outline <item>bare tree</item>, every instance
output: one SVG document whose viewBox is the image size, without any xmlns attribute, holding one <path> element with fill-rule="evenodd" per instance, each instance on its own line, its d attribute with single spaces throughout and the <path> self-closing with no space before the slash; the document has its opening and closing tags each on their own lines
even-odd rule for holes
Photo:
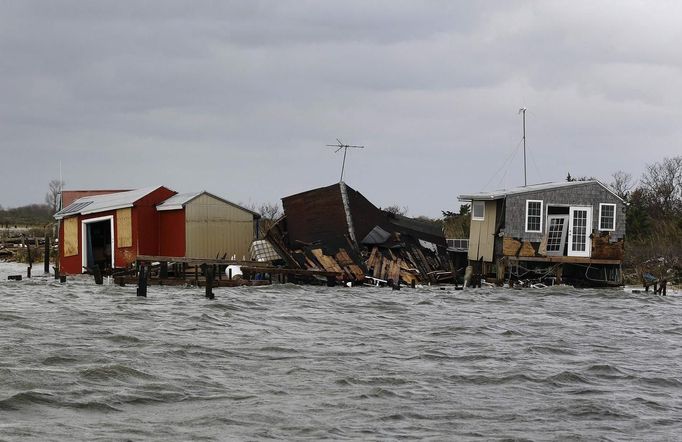
<svg viewBox="0 0 682 442">
<path fill-rule="evenodd" d="M 408 212 L 408 207 L 406 206 L 399 206 L 396 204 L 383 208 L 384 211 L 390 213 L 394 215 L 398 215 L 405 216 Z"/>
<path fill-rule="evenodd" d="M 278 203 L 262 203 L 256 210 L 263 218 L 275 221 L 282 216 L 283 212 L 281 205 Z"/>
<path fill-rule="evenodd" d="M 45 201 L 49 208 L 51 214 L 54 214 L 59 208 L 60 198 L 65 182 L 57 179 L 54 179 L 49 182 L 49 189 L 45 196 Z"/>
<path fill-rule="evenodd" d="M 626 201 L 629 199 L 630 193 L 634 186 L 632 179 L 632 175 L 624 171 L 620 170 L 612 174 L 612 182 L 609 184 L 619 197 Z"/>
<path fill-rule="evenodd" d="M 283 214 L 283 210 L 280 204 L 277 202 L 275 203 L 261 203 L 259 206 L 254 203 L 246 204 L 239 204 L 248 209 L 261 215 L 261 217 L 258 223 L 258 238 L 264 238 L 267 232 Z"/>
<path fill-rule="evenodd" d="M 655 213 L 651 214 L 655 217 L 667 217 L 682 213 L 682 156 L 670 158 L 664 158 L 663 162 L 646 165 L 646 170 L 641 180 L 641 185 L 645 193 L 647 201 L 651 208 Z"/>
</svg>

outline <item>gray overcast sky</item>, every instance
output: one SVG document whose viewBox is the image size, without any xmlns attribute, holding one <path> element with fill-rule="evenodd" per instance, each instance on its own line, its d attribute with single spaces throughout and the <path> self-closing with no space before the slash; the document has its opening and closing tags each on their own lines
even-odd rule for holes
<svg viewBox="0 0 682 442">
<path fill-rule="evenodd" d="M 349 151 L 344 180 L 379 206 L 408 205 L 410 215 L 439 216 L 442 209 L 456 210 L 458 194 L 523 185 L 520 106 L 528 107 L 528 183 L 563 180 L 567 173 L 609 180 L 611 173 L 623 169 L 638 178 L 646 165 L 682 153 L 682 2 L 676 1 L 348 1 L 0 1 L 0 149 L 3 167 L 0 172 L 0 204 L 9 207 L 43 201 L 49 180 L 59 177 L 59 160 L 67 188 L 130 188 L 164 185 L 180 192 L 207 190 L 239 203 L 275 202 L 283 196 L 338 182 L 342 156 L 323 146 L 339 138 L 346 143 L 366 145 L 366 149 Z"/>
</svg>

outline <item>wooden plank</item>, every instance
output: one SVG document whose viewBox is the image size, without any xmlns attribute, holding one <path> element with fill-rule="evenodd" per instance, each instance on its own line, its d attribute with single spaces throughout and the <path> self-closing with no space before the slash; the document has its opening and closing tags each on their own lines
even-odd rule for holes
<svg viewBox="0 0 682 442">
<path fill-rule="evenodd" d="M 536 251 L 534 247 L 530 241 L 524 241 L 518 256 L 521 257 L 532 257 L 536 256 Z"/>
<path fill-rule="evenodd" d="M 352 264 L 347 266 L 349 273 L 355 277 L 355 279 L 360 281 L 364 280 L 365 276 L 365 274 L 362 269 L 358 266 L 354 264 Z"/>
<path fill-rule="evenodd" d="M 341 266 L 347 266 L 355 263 L 349 255 L 345 249 L 341 248 L 337 253 L 335 256 L 337 263 Z"/>
<path fill-rule="evenodd" d="M 331 257 L 324 255 L 322 249 L 313 249 L 311 252 L 322 266 L 325 270 L 333 272 L 343 273 L 343 270 L 335 260 Z"/>
<path fill-rule="evenodd" d="M 598 259 L 611 259 L 622 260 L 624 257 L 624 243 L 622 239 L 616 242 L 611 242 L 610 237 L 611 239 L 610 233 L 600 235 L 596 233 L 592 239 L 592 246 L 591 257 Z"/>
<path fill-rule="evenodd" d="M 125 208 L 116 210 L 116 247 L 132 247 L 132 215 L 131 208 Z"/>
<path fill-rule="evenodd" d="M 309 269 L 316 270 L 320 270 L 319 266 L 309 258 L 306 256 L 305 258 L 306 264 Z"/>
<path fill-rule="evenodd" d="M 387 279 L 392 279 L 396 284 L 399 280 L 400 276 L 400 271 L 401 261 L 403 261 L 399 258 L 391 262 L 391 266 L 389 272 L 387 276 Z"/>
<path fill-rule="evenodd" d="M 63 252 L 65 257 L 78 255 L 78 221 L 77 217 L 71 217 L 63 220 L 64 228 L 64 239 Z"/>
<path fill-rule="evenodd" d="M 408 285 L 411 285 L 414 280 L 415 284 L 418 280 L 417 276 L 408 271 L 404 270 L 401 270 L 399 274 L 401 279 Z"/>
<path fill-rule="evenodd" d="M 385 258 L 382 263 L 380 278 L 381 279 L 387 280 L 388 278 L 387 276 L 390 270 L 393 261 L 387 258 Z"/>
<path fill-rule="evenodd" d="M 242 266 L 242 271 L 247 272 L 251 274 L 256 273 L 283 274 L 293 275 L 310 276 L 318 275 L 321 276 L 342 276 L 342 272 L 331 272 L 323 270 L 312 270 L 298 269 L 276 268 L 253 267 L 247 266 Z"/>
<path fill-rule="evenodd" d="M 382 255 L 378 255 L 376 259 L 375 265 L 373 267 L 373 272 L 372 276 L 375 278 L 380 279 L 381 271 L 383 267 L 383 257 Z"/>
<path fill-rule="evenodd" d="M 510 237 L 505 236 L 503 239 L 503 255 L 508 256 L 516 256 L 519 251 L 521 247 L 521 242 Z"/>
<path fill-rule="evenodd" d="M 379 258 L 380 254 L 378 247 L 374 246 L 372 250 L 370 256 L 366 262 L 366 265 L 368 269 L 372 269 L 376 266 L 378 258 Z"/>
<path fill-rule="evenodd" d="M 180 263 L 184 263 L 192 265 L 199 265 L 203 264 L 214 265 L 253 265 L 261 267 L 271 267 L 271 265 L 263 262 L 243 260 L 211 259 L 213 258 L 195 258 L 179 257 L 165 256 L 143 255 L 138 255 L 135 261 L 153 262 L 157 261 L 162 262 L 162 261 Z"/>
<path fill-rule="evenodd" d="M 546 256 L 547 254 L 546 247 L 547 249 L 548 233 L 544 234 L 542 239 L 538 248 L 538 254 L 542 256 Z"/>
</svg>

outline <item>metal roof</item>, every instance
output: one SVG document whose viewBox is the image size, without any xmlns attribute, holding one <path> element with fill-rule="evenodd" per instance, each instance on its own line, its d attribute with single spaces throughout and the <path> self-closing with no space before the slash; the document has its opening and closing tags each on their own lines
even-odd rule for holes
<svg viewBox="0 0 682 442">
<path fill-rule="evenodd" d="M 596 183 L 623 201 L 610 187 L 597 180 L 589 180 L 585 181 L 571 181 L 542 183 L 524 186 L 503 190 L 499 190 L 488 192 L 483 192 L 468 194 L 463 194 L 458 196 L 458 201 L 487 200 L 494 200 L 501 199 L 509 195 L 513 195 L 562 188 L 574 187 L 583 185 Z"/>
<path fill-rule="evenodd" d="M 132 190 L 133 191 L 120 192 L 109 194 L 88 196 L 77 199 L 71 204 L 58 212 L 54 216 L 55 219 L 61 219 L 65 217 L 79 214 L 84 215 L 123 208 L 132 207 L 134 203 L 162 186 L 158 186 Z"/>
<path fill-rule="evenodd" d="M 375 226 L 364 238 L 361 242 L 363 244 L 368 244 L 372 245 L 379 244 L 384 244 L 391 236 L 391 234 L 383 229 L 379 226 Z"/>
<path fill-rule="evenodd" d="M 200 195 L 206 192 L 193 192 L 189 193 L 177 194 L 171 197 L 164 201 L 155 208 L 159 211 L 170 210 L 176 210 L 181 209 L 189 202 Z"/>
<path fill-rule="evenodd" d="M 188 203 L 201 195 L 205 194 L 213 198 L 252 214 L 258 219 L 262 216 L 256 212 L 237 204 L 217 196 L 207 191 L 198 191 L 200 192 L 195 192 L 179 194 L 174 195 L 157 206 L 156 209 L 159 211 L 178 210 L 183 208 Z"/>
</svg>

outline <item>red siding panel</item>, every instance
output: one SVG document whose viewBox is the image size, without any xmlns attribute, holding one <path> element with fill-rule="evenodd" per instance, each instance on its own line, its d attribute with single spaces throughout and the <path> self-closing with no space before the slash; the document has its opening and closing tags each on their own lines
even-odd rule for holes
<svg viewBox="0 0 682 442">
<path fill-rule="evenodd" d="M 185 232 L 185 209 L 179 209 L 159 212 L 160 218 L 160 224 L 159 228 L 160 236 L 160 255 L 165 256 L 184 257 L 186 253 Z"/>
<path fill-rule="evenodd" d="M 137 235 L 134 234 L 133 243 L 136 247 L 138 255 L 159 255 L 159 212 L 156 210 L 156 206 L 177 193 L 164 187 L 161 187 L 135 202 L 133 213 L 133 230 Z"/>
<path fill-rule="evenodd" d="M 59 239 L 59 269 L 61 273 L 68 274 L 78 274 L 82 272 L 81 268 L 82 264 L 82 257 L 80 253 L 74 256 L 64 257 L 64 224 L 60 222 Z M 81 240 L 81 230 L 80 219 L 78 225 L 78 239 L 79 245 L 78 250 L 81 250 L 80 244 Z"/>
</svg>

